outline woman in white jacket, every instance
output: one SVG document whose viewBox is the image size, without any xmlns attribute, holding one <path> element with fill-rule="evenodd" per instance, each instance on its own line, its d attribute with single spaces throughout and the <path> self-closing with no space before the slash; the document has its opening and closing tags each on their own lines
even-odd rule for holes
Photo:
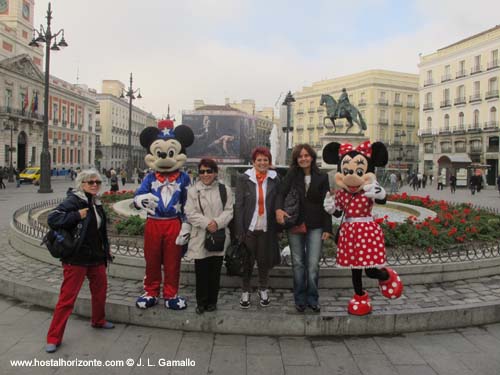
<svg viewBox="0 0 500 375">
<path fill-rule="evenodd" d="M 230 235 L 228 225 L 233 216 L 233 207 L 234 199 L 230 189 L 226 190 L 226 201 L 224 206 L 221 195 L 220 183 L 217 179 L 218 167 L 215 161 L 211 159 L 202 159 L 198 166 L 199 180 L 189 188 L 187 201 L 185 207 L 185 213 L 189 222 L 192 226 L 188 249 L 186 256 L 195 260 L 197 313 L 201 314 L 207 311 L 216 311 L 220 280 L 220 276 L 224 253 L 230 243 Z M 212 233 L 224 228 L 226 236 L 223 251 L 208 251 L 205 247 L 206 232 Z"/>
</svg>

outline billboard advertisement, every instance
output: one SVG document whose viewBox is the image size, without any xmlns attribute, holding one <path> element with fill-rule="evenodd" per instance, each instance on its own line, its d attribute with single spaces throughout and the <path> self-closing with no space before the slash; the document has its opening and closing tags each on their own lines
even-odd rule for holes
<svg viewBox="0 0 500 375">
<path fill-rule="evenodd" d="M 183 114 L 182 123 L 190 127 L 193 131 L 195 138 L 193 145 L 189 146 L 188 153 L 189 160 L 205 158 L 212 158 L 227 163 L 243 163 L 249 159 L 251 150 L 255 143 L 256 128 L 254 119 L 243 115 L 201 114 Z"/>
</svg>

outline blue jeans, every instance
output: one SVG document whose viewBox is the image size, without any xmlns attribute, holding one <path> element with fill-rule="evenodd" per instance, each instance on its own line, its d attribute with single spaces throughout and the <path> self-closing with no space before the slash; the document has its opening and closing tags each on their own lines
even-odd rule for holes
<svg viewBox="0 0 500 375">
<path fill-rule="evenodd" d="M 324 230 L 321 227 L 316 229 L 309 229 L 306 234 L 292 234 L 288 231 L 288 236 L 292 259 L 292 263 L 294 283 L 294 299 L 296 305 L 318 305 L 318 297 L 319 262 L 322 250 L 322 241 L 321 237 Z"/>
</svg>

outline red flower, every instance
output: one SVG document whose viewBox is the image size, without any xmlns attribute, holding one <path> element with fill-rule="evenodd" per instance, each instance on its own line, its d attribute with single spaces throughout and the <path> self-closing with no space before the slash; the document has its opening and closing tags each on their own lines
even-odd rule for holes
<svg viewBox="0 0 500 375">
<path fill-rule="evenodd" d="M 375 221 L 377 224 L 382 224 L 384 222 L 384 218 L 376 218 Z"/>
<path fill-rule="evenodd" d="M 461 219 L 460 222 L 460 223 L 465 224 L 466 222 L 466 220 L 465 219 Z"/>
<path fill-rule="evenodd" d="M 427 249 L 427 253 L 430 254 L 432 254 L 433 250 L 432 247 L 429 246 Z"/>
<path fill-rule="evenodd" d="M 458 231 L 456 227 L 452 227 L 448 232 L 448 236 L 450 236 L 450 237 L 454 235 Z"/>
<path fill-rule="evenodd" d="M 390 228 L 390 229 L 394 229 L 395 228 L 397 224 L 394 222 L 390 222 L 388 221 L 387 223 Z"/>
<path fill-rule="evenodd" d="M 466 209 L 463 209 L 463 213 L 466 215 L 467 215 L 472 211 L 468 208 L 464 208 Z"/>
</svg>

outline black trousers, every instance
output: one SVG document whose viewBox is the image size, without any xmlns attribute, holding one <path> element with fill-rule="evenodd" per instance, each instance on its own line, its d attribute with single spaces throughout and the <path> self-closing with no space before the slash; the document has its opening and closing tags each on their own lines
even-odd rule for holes
<svg viewBox="0 0 500 375">
<path fill-rule="evenodd" d="M 202 307 L 206 307 L 209 305 L 216 305 L 217 303 L 220 284 L 220 279 L 223 256 L 211 256 L 203 259 L 195 259 L 196 290 L 196 294 L 197 306 Z"/>
</svg>

